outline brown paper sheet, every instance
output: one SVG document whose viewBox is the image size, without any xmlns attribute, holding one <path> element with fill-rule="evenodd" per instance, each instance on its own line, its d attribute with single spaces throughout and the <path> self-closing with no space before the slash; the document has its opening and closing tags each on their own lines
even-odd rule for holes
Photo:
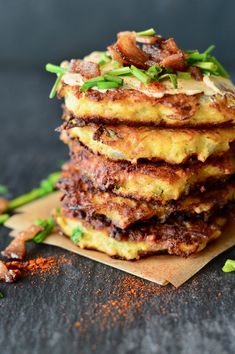
<svg viewBox="0 0 235 354">
<path fill-rule="evenodd" d="M 46 238 L 44 243 L 60 247 L 83 256 L 121 270 L 134 275 L 162 285 L 170 283 L 177 287 L 181 285 L 194 275 L 212 259 L 224 251 L 235 245 L 235 221 L 234 219 L 229 222 L 222 235 L 219 239 L 209 245 L 204 251 L 186 258 L 182 258 L 170 255 L 157 255 L 137 261 L 130 262 L 126 261 L 113 259 L 106 255 L 96 251 L 80 249 L 68 238 L 57 233 L 53 233 Z M 16 214 L 9 219 L 5 225 L 13 230 L 9 235 L 15 236 L 21 231 L 25 229 L 33 223 L 36 218 L 46 218 L 50 213 L 52 209 L 59 206 L 60 193 L 56 192 L 52 194 L 18 209 Z"/>
</svg>

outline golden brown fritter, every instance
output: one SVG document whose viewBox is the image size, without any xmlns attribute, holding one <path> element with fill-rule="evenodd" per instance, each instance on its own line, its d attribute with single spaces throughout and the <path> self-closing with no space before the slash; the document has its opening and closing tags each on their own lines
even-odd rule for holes
<svg viewBox="0 0 235 354">
<path fill-rule="evenodd" d="M 104 218 L 118 228 L 124 229 L 136 222 L 142 220 L 148 220 L 155 216 L 160 222 L 164 222 L 172 213 L 179 215 L 203 215 L 206 220 L 214 212 L 235 199 L 235 181 L 233 180 L 227 182 L 222 185 L 212 186 L 203 193 L 198 192 L 182 198 L 175 202 L 171 202 L 165 205 L 160 205 L 157 203 L 146 203 L 146 202 L 118 196 L 111 192 L 103 192 L 86 183 L 80 179 L 78 171 L 75 171 L 73 164 L 68 164 L 64 166 L 63 177 L 58 185 L 64 194 L 62 205 L 66 208 L 72 217 L 76 217 L 83 210 L 89 218 L 100 216 Z"/>
<path fill-rule="evenodd" d="M 70 237 L 74 234 L 73 241 L 81 248 L 94 249 L 105 253 L 109 255 L 121 258 L 127 260 L 131 260 L 138 259 L 143 256 L 155 254 L 161 252 L 183 256 L 188 256 L 204 249 L 209 242 L 217 238 L 221 235 L 221 229 L 227 219 L 220 217 L 215 218 L 209 222 L 205 222 L 200 220 L 171 220 L 164 224 L 154 223 L 146 223 L 120 233 L 112 234 L 112 229 L 99 220 L 92 219 L 90 222 L 81 217 L 74 218 L 67 216 L 63 208 L 60 214 L 55 214 L 55 218 L 62 231 L 66 236 Z"/>
<path fill-rule="evenodd" d="M 150 201 L 155 200 L 163 203 L 172 200 L 177 200 L 180 196 L 188 193 L 191 189 L 197 185 L 204 185 L 207 181 L 212 180 L 225 179 L 235 173 L 235 158 L 233 152 L 229 151 L 219 158 L 213 158 L 209 159 L 204 163 L 198 162 L 185 166 L 174 166 L 163 163 L 140 163 L 133 165 L 127 162 L 113 162 L 101 156 L 95 155 L 82 146 L 76 141 L 68 141 L 63 137 L 64 141 L 70 145 L 72 159 L 77 167 L 83 178 L 91 181 L 95 188 L 102 190 L 111 190 L 117 195 Z"/>
<path fill-rule="evenodd" d="M 185 162 L 192 157 L 203 162 L 211 155 L 215 156 L 229 150 L 231 142 L 235 140 L 235 127 L 198 130 L 194 129 L 163 129 L 147 127 L 130 127 L 123 125 L 113 126 L 107 125 L 107 126 L 93 124 L 85 126 L 71 128 L 66 130 L 71 138 L 77 138 L 82 144 L 86 146 L 94 153 L 100 154 L 112 160 L 126 160 L 135 163 L 140 159 L 148 159 L 153 161 L 162 160 L 172 164 L 180 164 Z"/>
<path fill-rule="evenodd" d="M 174 127 L 198 127 L 215 126 L 235 123 L 235 96 L 232 94 L 215 94 L 211 96 L 200 93 L 188 95 L 184 93 L 168 94 L 164 94 L 163 97 L 155 97 L 149 94 L 151 90 L 157 90 L 161 92 L 162 88 L 158 83 L 149 84 L 147 88 L 143 91 L 123 87 L 116 89 L 104 91 L 92 89 L 85 92 L 80 92 L 80 86 L 67 84 L 63 81 L 58 92 L 59 96 L 65 100 L 65 106 L 72 115 L 81 119 L 88 124 L 89 122 L 110 124 L 141 125 L 161 126 Z M 190 83 L 195 86 L 195 81 L 187 83 L 190 89 Z"/>
</svg>

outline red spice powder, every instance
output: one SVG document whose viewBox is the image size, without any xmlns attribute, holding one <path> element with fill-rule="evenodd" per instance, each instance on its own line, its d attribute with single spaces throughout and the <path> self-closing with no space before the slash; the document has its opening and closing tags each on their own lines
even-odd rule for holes
<svg viewBox="0 0 235 354">
<path fill-rule="evenodd" d="M 79 320 L 73 325 L 81 331 L 86 331 L 90 325 L 99 325 L 101 331 L 104 331 L 108 326 L 113 327 L 125 322 L 125 326 L 133 322 L 138 314 L 142 309 L 145 303 L 154 304 L 156 298 L 167 292 L 170 288 L 161 287 L 156 284 L 149 282 L 147 282 L 141 279 L 127 274 L 126 276 L 122 277 L 118 284 L 114 285 L 113 291 L 106 302 L 102 302 L 101 298 L 103 298 L 103 292 L 100 288 L 96 290 L 94 296 L 97 300 L 93 308 L 89 308 Z M 159 311 L 164 314 L 165 310 L 163 305 L 159 305 Z M 170 290 L 172 290 L 171 286 Z"/>
<path fill-rule="evenodd" d="M 36 275 L 40 276 L 42 278 L 46 275 L 51 275 L 58 274 L 59 270 L 61 264 L 69 264 L 71 263 L 70 259 L 66 258 L 63 254 L 62 256 L 56 257 L 52 257 L 52 256 L 44 258 L 45 257 L 40 256 L 35 259 L 33 259 L 25 261 L 13 261 L 7 262 L 5 263 L 8 269 L 12 269 L 20 271 L 22 276 L 26 274 L 29 274 L 33 276 Z"/>
</svg>

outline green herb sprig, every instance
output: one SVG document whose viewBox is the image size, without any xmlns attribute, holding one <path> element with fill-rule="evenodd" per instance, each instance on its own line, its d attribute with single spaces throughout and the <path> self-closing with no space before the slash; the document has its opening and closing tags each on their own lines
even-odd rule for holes
<svg viewBox="0 0 235 354">
<path fill-rule="evenodd" d="M 38 243 L 42 243 L 46 237 L 47 236 L 51 233 L 55 225 L 55 222 L 52 217 L 49 217 L 49 218 L 45 220 L 39 219 L 35 220 L 34 224 L 38 226 L 39 226 L 43 227 L 43 231 L 39 232 L 32 240 L 33 242 Z"/>
<path fill-rule="evenodd" d="M 211 45 L 211 46 L 202 53 L 201 53 L 197 50 L 186 51 L 185 53 L 188 55 L 187 63 L 192 66 L 195 66 L 200 68 L 204 74 L 208 75 L 212 74 L 216 76 L 221 76 L 225 78 L 229 78 L 229 74 L 228 73 L 222 65 L 215 57 L 211 55 L 211 52 L 215 49 L 215 45 Z"/>
<path fill-rule="evenodd" d="M 8 206 L 6 213 L 0 215 L 0 225 L 4 224 L 10 217 L 12 212 L 17 208 L 37 199 L 50 193 L 54 191 L 56 182 L 58 181 L 61 176 L 61 172 L 55 172 L 51 174 L 50 174 L 46 179 L 42 180 L 39 187 L 34 189 L 29 192 L 22 195 L 13 199 L 13 200 L 9 201 Z"/>
<path fill-rule="evenodd" d="M 82 228 L 78 226 L 78 227 L 74 229 L 72 234 L 71 239 L 75 244 L 79 244 L 78 243 L 81 239 L 84 233 L 83 229 Z"/>
<path fill-rule="evenodd" d="M 68 70 L 69 69 L 65 68 L 49 63 L 45 66 L 46 71 L 57 74 L 57 78 L 50 92 L 49 97 L 51 99 L 55 98 L 56 92 L 62 77 Z"/>
<path fill-rule="evenodd" d="M 152 28 L 142 31 L 136 33 L 138 37 L 139 36 L 152 36 L 156 34 L 156 31 Z"/>
<path fill-rule="evenodd" d="M 225 263 L 222 269 L 224 273 L 225 272 L 231 272 L 235 271 L 235 260 L 228 259 Z"/>
<path fill-rule="evenodd" d="M 3 185 L 0 184 L 0 195 L 5 195 L 9 193 L 9 190 L 7 186 Z"/>
</svg>

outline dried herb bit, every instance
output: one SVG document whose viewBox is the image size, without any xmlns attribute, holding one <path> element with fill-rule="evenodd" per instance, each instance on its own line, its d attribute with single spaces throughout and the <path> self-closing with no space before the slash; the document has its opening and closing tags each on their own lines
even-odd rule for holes
<svg viewBox="0 0 235 354">
<path fill-rule="evenodd" d="M 0 299 L 3 299 L 4 298 L 4 294 L 0 291 Z"/>
<path fill-rule="evenodd" d="M 35 220 L 34 224 L 38 226 L 39 226 L 43 227 L 43 231 L 40 232 L 31 240 L 36 243 L 40 243 L 43 242 L 46 237 L 47 236 L 51 233 L 55 225 L 53 218 L 49 217 L 49 218 L 45 220 L 39 219 Z"/>
<path fill-rule="evenodd" d="M 71 239 L 75 244 L 79 244 L 78 243 L 81 239 L 84 233 L 82 229 L 83 228 L 77 227 L 78 228 L 74 229 L 72 234 Z"/>
<path fill-rule="evenodd" d="M 156 34 L 156 31 L 152 28 L 146 30 L 144 31 L 138 32 L 136 33 L 138 37 L 139 36 L 152 36 Z"/>
<path fill-rule="evenodd" d="M 223 272 L 231 272 L 235 271 L 235 260 L 228 259 L 225 263 L 225 264 L 222 269 Z"/>
<path fill-rule="evenodd" d="M 178 86 L 177 77 L 175 74 L 171 74 L 167 73 L 168 74 L 164 74 L 159 77 L 159 80 L 161 80 L 169 78 L 171 81 L 174 89 L 175 87 L 175 90 Z"/>
<path fill-rule="evenodd" d="M 131 71 L 134 76 L 140 81 L 145 84 L 148 84 L 151 80 L 151 78 L 145 73 L 147 72 L 144 72 L 140 69 L 139 69 L 136 67 L 132 65 L 131 67 Z"/>
<path fill-rule="evenodd" d="M 8 187 L 5 186 L 0 184 L 0 193 L 1 195 L 5 195 L 9 193 L 9 191 Z"/>
</svg>

